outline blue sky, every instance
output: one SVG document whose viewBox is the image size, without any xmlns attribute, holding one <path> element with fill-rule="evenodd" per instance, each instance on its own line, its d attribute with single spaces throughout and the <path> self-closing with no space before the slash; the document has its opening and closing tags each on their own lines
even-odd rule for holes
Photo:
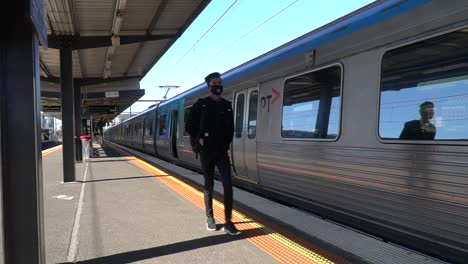
<svg viewBox="0 0 468 264">
<path fill-rule="evenodd" d="M 162 99 L 167 90 L 157 87 L 163 85 L 176 85 L 180 88 L 170 90 L 167 97 L 170 98 L 203 82 L 203 78 L 210 72 L 217 71 L 222 73 L 317 28 L 374 1 L 371 0 L 220 0 L 213 0 L 140 82 L 141 88 L 145 90 L 145 96 L 140 99 L 149 100 Z M 141 111 L 154 103 L 142 102 L 137 102 L 131 106 L 132 113 Z M 226 14 L 215 24 L 227 9 Z M 130 108 L 124 111 L 129 112 Z"/>
</svg>

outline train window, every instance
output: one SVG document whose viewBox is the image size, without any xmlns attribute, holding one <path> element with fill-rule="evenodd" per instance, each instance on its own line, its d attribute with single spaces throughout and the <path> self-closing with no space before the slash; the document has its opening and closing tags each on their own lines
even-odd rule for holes
<svg viewBox="0 0 468 264">
<path fill-rule="evenodd" d="M 337 65 L 291 78 L 285 81 L 284 90 L 282 121 L 282 137 L 287 138 L 310 138 L 333 139 L 337 138 L 339 131 L 340 116 L 341 96 L 341 83 L 342 70 L 340 66 Z"/>
<path fill-rule="evenodd" d="M 153 135 L 153 118 L 149 118 L 148 120 L 147 118 L 147 136 L 149 136 Z"/>
<path fill-rule="evenodd" d="M 159 116 L 159 133 L 160 137 L 161 135 L 165 135 L 166 133 L 166 115 L 164 114 Z"/>
<path fill-rule="evenodd" d="M 240 138 L 242 137 L 244 113 L 245 98 L 244 94 L 239 94 L 237 97 L 236 107 L 235 126 L 235 134 L 236 138 Z"/>
<path fill-rule="evenodd" d="M 446 140 L 468 140 L 468 28 L 388 51 L 384 55 L 382 61 L 379 134 L 382 139 L 419 140 L 433 140 L 441 141 Z"/>
<path fill-rule="evenodd" d="M 251 138 L 255 138 L 256 136 L 257 115 L 258 90 L 257 92 L 257 90 L 250 92 L 249 102 L 248 123 L 248 137 Z"/>
<path fill-rule="evenodd" d="M 185 125 L 187 121 L 188 117 L 189 116 L 191 111 L 191 107 L 188 107 L 184 109 L 184 125 L 183 123 L 184 130 L 184 134 L 182 135 L 187 136 L 189 136 L 188 132 L 185 129 Z"/>
</svg>

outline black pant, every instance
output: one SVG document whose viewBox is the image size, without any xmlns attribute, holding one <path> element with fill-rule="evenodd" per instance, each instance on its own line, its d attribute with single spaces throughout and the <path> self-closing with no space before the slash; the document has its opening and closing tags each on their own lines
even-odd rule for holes
<svg viewBox="0 0 468 264">
<path fill-rule="evenodd" d="M 200 151 L 200 159 L 203 170 L 204 178 L 205 182 L 204 187 L 204 197 L 206 213 L 206 217 L 213 217 L 213 208 L 212 204 L 214 180 L 214 171 L 216 165 L 220 173 L 224 191 L 224 196 L 225 218 L 226 222 L 231 220 L 233 200 L 233 193 L 231 175 L 231 169 L 229 157 L 227 151 L 223 153 L 215 153 L 204 151 Z"/>
</svg>

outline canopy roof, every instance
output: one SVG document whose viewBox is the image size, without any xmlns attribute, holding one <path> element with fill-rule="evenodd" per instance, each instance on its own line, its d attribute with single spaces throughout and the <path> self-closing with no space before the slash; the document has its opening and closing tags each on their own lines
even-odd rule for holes
<svg viewBox="0 0 468 264">
<path fill-rule="evenodd" d="M 163 55 L 208 4 L 210 0 L 98 0 L 47 0 L 48 31 L 48 48 L 40 47 L 40 54 L 42 101 L 42 111 L 56 116 L 60 116 L 60 55 L 59 48 L 65 45 L 70 45 L 73 50 L 73 78 L 81 84 L 82 104 L 85 113 L 106 122 L 111 120 L 145 94 L 139 86 L 139 81 Z"/>
</svg>

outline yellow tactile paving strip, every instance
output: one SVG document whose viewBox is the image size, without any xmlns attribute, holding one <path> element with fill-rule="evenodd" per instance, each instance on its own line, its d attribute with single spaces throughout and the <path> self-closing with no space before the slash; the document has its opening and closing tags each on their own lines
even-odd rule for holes
<svg viewBox="0 0 468 264">
<path fill-rule="evenodd" d="M 53 153 L 58 152 L 56 151 L 62 150 L 62 145 L 49 149 L 42 151 L 42 157 L 45 157 L 52 154 Z"/>
<path fill-rule="evenodd" d="M 282 263 L 315 263 L 319 264 L 326 263 L 352 263 L 343 258 L 332 253 L 290 232 L 283 228 L 268 221 L 253 213 L 241 208 L 235 208 L 233 211 L 233 221 L 238 229 L 243 232 L 241 235 L 277 260 Z M 147 163 L 133 156 L 127 156 L 128 160 L 155 176 L 159 180 L 202 209 L 204 209 L 204 204 L 203 193 L 199 190 L 190 185 Z M 224 206 L 218 199 L 214 199 L 213 203 L 215 218 L 222 222 L 224 219 Z M 116 149 L 121 154 L 122 150 Z"/>
</svg>

